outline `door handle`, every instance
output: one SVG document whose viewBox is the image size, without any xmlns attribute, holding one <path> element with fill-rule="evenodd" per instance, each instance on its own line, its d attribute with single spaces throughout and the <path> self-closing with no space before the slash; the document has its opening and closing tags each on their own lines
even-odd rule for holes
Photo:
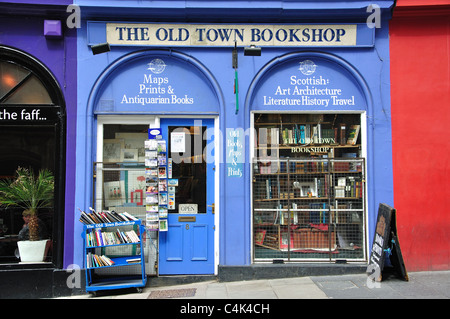
<svg viewBox="0 0 450 319">
<path fill-rule="evenodd" d="M 212 214 L 215 214 L 215 203 L 212 203 L 212 205 L 207 205 L 207 206 L 212 208 Z"/>
</svg>

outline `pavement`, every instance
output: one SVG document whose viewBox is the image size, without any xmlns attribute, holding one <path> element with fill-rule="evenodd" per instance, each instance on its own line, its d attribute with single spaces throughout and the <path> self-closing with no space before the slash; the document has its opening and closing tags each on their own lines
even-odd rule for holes
<svg viewBox="0 0 450 319">
<path fill-rule="evenodd" d="M 275 279 L 267 279 L 230 282 L 207 281 L 174 286 L 154 287 L 146 286 L 141 293 L 137 293 L 135 289 L 128 289 L 112 291 L 100 291 L 95 296 L 88 294 L 66 297 L 61 297 L 56 299 L 167 299 L 171 300 L 178 299 L 186 300 L 201 299 L 267 300 L 272 299 L 450 299 L 450 271 L 429 271 L 408 273 L 409 281 L 405 281 L 392 275 L 379 283 L 371 282 L 366 274 L 358 274 L 331 276 L 318 276 Z"/>
</svg>

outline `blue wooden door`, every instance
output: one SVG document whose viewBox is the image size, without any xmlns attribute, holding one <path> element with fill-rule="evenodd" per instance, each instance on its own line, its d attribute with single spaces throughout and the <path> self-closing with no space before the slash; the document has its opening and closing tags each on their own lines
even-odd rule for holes
<svg viewBox="0 0 450 319">
<path fill-rule="evenodd" d="M 160 232 L 159 245 L 159 275 L 188 274 L 214 274 L 214 268 L 214 142 L 214 119 L 208 119 L 197 120 L 191 119 L 162 119 L 160 124 L 163 138 L 167 141 L 167 156 L 172 159 L 172 179 L 178 179 L 178 185 L 175 189 L 175 209 L 168 211 L 168 232 Z"/>
</svg>

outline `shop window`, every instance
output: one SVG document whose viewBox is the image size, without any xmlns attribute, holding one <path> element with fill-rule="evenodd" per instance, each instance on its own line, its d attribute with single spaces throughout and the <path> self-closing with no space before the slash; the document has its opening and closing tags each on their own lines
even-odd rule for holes
<svg viewBox="0 0 450 319">
<path fill-rule="evenodd" d="M 48 89 L 52 84 L 43 85 L 50 76 L 34 63 L 33 59 L 8 48 L 0 49 L 0 180 L 10 180 L 16 178 L 16 172 L 19 167 L 25 168 L 37 174 L 41 169 L 48 169 L 55 179 L 55 194 L 60 183 L 56 173 L 60 171 L 60 161 L 65 159 L 60 153 L 61 149 L 61 112 L 60 101 L 54 94 L 50 94 Z M 27 239 L 22 237 L 22 230 L 27 228 L 26 218 L 22 216 L 23 208 L 0 206 L 0 263 L 15 263 L 20 262 L 20 256 L 17 247 L 17 241 Z M 38 209 L 39 227 L 46 230 L 39 233 L 46 234 L 44 239 L 49 239 L 44 261 L 55 263 L 54 244 L 56 230 L 55 225 L 54 205 L 51 207 Z M 61 204 L 60 198 L 52 202 Z"/>
<path fill-rule="evenodd" d="M 94 164 L 93 185 L 94 190 L 93 207 L 97 212 L 112 211 L 119 213 L 125 212 L 146 221 L 146 185 L 145 162 L 145 142 L 148 138 L 149 124 L 142 124 L 147 121 L 142 117 L 124 117 L 109 119 L 99 116 L 97 130 L 98 135 L 97 146 L 97 160 Z M 144 239 L 143 248 L 147 274 L 155 274 L 156 246 L 152 243 L 156 242 L 156 233 L 146 233 L 142 235 Z M 140 266 L 131 266 L 121 270 L 113 269 L 102 269 L 95 273 L 106 275 L 117 275 L 117 271 L 124 275 L 140 275 Z M 107 247 L 107 253 L 118 256 L 131 254 L 131 250 L 136 248 L 131 246 L 126 249 L 115 247 Z M 148 119 L 149 123 L 155 119 Z"/>
<path fill-rule="evenodd" d="M 96 163 L 96 172 L 95 176 L 96 188 L 96 210 L 113 210 L 120 211 L 127 210 L 142 218 L 145 218 L 145 188 L 146 184 L 145 179 L 145 140 L 148 139 L 148 125 L 107 124 L 103 125 L 102 153 L 102 161 Z"/>
<path fill-rule="evenodd" d="M 366 255 L 365 250 L 365 167 L 361 131 L 361 114 L 280 114 L 254 113 L 255 140 L 254 155 L 252 165 L 253 227 L 253 249 L 255 262 L 280 259 L 289 261 L 316 260 L 364 260 Z"/>
<path fill-rule="evenodd" d="M 148 125 L 103 124 L 102 153 L 102 162 L 96 163 L 96 172 L 95 176 L 96 192 L 95 200 L 97 210 L 122 210 L 139 211 L 138 215 L 145 218 L 145 196 L 146 192 L 145 171 L 145 141 L 148 137 Z M 169 126 L 169 137 L 172 132 L 183 132 L 187 138 L 184 139 L 184 149 L 191 151 L 169 153 L 169 158 L 173 159 L 172 168 L 172 178 L 178 179 L 179 184 L 175 196 L 180 202 L 198 204 L 198 213 L 206 213 L 206 180 L 205 176 L 206 164 L 204 156 L 195 156 L 196 152 L 195 147 L 199 147 L 202 151 L 206 146 L 206 141 L 200 137 L 201 145 L 197 145 L 194 139 L 198 136 L 202 137 L 207 127 L 202 127 L 202 133 L 199 127 L 189 127 Z M 177 204 L 173 212 L 178 212 L 178 202 Z M 171 149 L 170 139 L 167 148 Z"/>
</svg>

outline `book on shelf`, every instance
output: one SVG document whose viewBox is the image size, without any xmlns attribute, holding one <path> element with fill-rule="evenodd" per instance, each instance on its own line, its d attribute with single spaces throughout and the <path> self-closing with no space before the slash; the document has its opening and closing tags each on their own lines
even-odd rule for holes
<svg viewBox="0 0 450 319">
<path fill-rule="evenodd" d="M 263 245 L 261 244 L 263 244 L 266 233 L 266 230 L 262 229 L 256 229 L 254 233 L 254 240 L 255 244 Z"/>
<path fill-rule="evenodd" d="M 334 204 L 332 204 L 332 222 L 337 223 L 348 223 L 361 222 L 361 218 L 360 213 L 356 211 L 352 211 L 352 209 L 358 208 L 351 202 L 346 202 L 335 200 Z"/>
<path fill-rule="evenodd" d="M 328 179 L 326 178 L 314 178 L 315 189 L 316 197 L 327 197 L 328 195 Z"/>
<path fill-rule="evenodd" d="M 140 241 L 139 237 L 134 230 L 128 231 L 120 231 L 118 228 L 115 232 L 113 231 L 109 232 L 103 231 L 99 228 L 97 229 L 93 229 L 86 234 L 86 241 L 87 247 L 104 246 L 111 245 L 115 245 L 127 243 L 139 243 Z"/>
<path fill-rule="evenodd" d="M 328 212 L 329 210 L 329 206 L 328 204 L 323 202 L 324 203 L 310 203 L 309 206 L 310 210 L 311 208 L 310 215 L 310 223 L 313 224 L 327 224 L 329 221 L 329 216 Z"/>
<path fill-rule="evenodd" d="M 87 268 L 103 267 L 107 266 L 111 266 L 115 264 L 115 262 L 113 261 L 108 257 L 104 255 L 99 255 L 89 252 L 86 256 L 86 264 Z"/>
<path fill-rule="evenodd" d="M 346 125 L 345 123 L 341 123 L 339 126 L 340 128 L 340 145 L 345 145 L 346 141 Z"/>
<path fill-rule="evenodd" d="M 358 163 L 354 161 L 349 160 L 347 163 L 348 163 L 348 170 L 354 172 L 359 170 L 360 172 L 361 168 L 360 163 Z M 358 157 L 358 154 L 354 152 L 345 152 L 347 153 L 342 153 L 342 158 L 355 159 Z"/>
<path fill-rule="evenodd" d="M 279 128 L 275 127 L 265 128 L 266 127 L 262 127 L 257 130 L 259 131 L 258 138 L 258 143 L 260 146 L 273 145 L 278 145 L 280 140 L 279 132 Z"/>
<path fill-rule="evenodd" d="M 363 186 L 362 182 L 353 176 L 350 176 L 346 177 L 339 177 L 337 180 L 337 184 L 338 185 L 334 186 L 335 190 L 335 197 L 338 198 L 361 198 L 362 196 Z"/>
<path fill-rule="evenodd" d="M 129 263 L 139 263 L 141 262 L 141 258 L 140 257 L 138 258 L 134 258 L 126 259 L 126 262 Z"/>
<path fill-rule="evenodd" d="M 302 144 L 306 144 L 306 130 L 305 125 L 301 125 L 299 126 L 300 130 L 300 138 L 299 143 Z"/>
<path fill-rule="evenodd" d="M 350 125 L 348 132 L 348 135 L 347 144 L 354 145 L 356 144 L 358 137 L 360 129 L 360 125 Z"/>
</svg>

